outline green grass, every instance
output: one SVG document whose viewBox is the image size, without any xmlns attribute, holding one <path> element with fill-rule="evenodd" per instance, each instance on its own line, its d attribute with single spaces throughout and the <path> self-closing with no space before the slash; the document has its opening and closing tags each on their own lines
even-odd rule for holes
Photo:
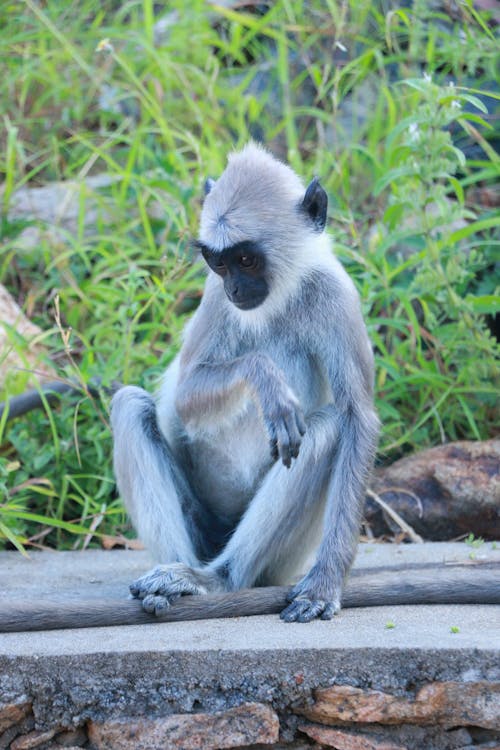
<svg viewBox="0 0 500 750">
<path fill-rule="evenodd" d="M 262 10 L 227 9 L 200 1 L 168 3 L 168 25 L 160 41 L 155 36 L 152 0 L 121 3 L 81 0 L 71 3 L 5 2 L 0 11 L 0 52 L 5 72 L 0 81 L 0 168 L 4 186 L 0 198 L 0 279 L 43 330 L 42 340 L 59 375 L 85 384 L 92 378 L 138 384 L 150 389 L 178 349 L 182 327 L 200 297 L 204 279 L 190 252 L 190 239 L 196 235 L 203 181 L 222 172 L 228 151 L 256 137 L 267 143 L 307 179 L 318 173 L 330 197 L 330 229 L 339 255 L 359 287 L 377 360 L 377 402 L 383 425 L 380 458 L 385 461 L 444 440 L 479 439 L 493 435 L 497 420 L 498 348 L 487 328 L 488 316 L 498 309 L 498 212 L 476 196 L 499 180 L 493 113 L 498 112 L 497 44 L 485 14 L 464 3 L 454 21 L 417 0 L 411 9 L 385 3 L 281 0 Z M 128 533 L 128 526 L 113 484 L 106 396 L 92 399 L 82 396 L 0 426 L 0 539 L 19 548 L 36 544 L 64 547 L 98 542 L 100 534 Z M 116 181 L 97 192 L 96 220 L 85 224 L 92 197 L 82 186 L 75 231 L 43 232 L 34 249 L 18 243 L 26 223 L 8 218 L 13 193 L 22 186 L 86 177 L 106 170 Z M 10 373 L 1 399 L 25 390 L 28 375 L 21 370 Z M 22 356 L 28 344 L 13 330 L 8 344 Z M 475 144 L 466 160 L 462 148 Z"/>
</svg>

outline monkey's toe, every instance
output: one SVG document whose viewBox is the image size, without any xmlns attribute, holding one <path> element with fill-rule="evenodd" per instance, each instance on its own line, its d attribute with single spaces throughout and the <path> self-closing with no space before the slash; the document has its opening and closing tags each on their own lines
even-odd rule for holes
<svg viewBox="0 0 500 750">
<path fill-rule="evenodd" d="M 161 594 L 165 594 L 161 589 L 164 573 L 164 569 L 162 566 L 158 566 L 129 585 L 129 590 L 133 597 L 143 599 L 148 595 Z"/>
<path fill-rule="evenodd" d="M 321 614 L 320 619 L 325 620 L 329 620 L 331 619 L 340 612 L 340 602 L 328 602 L 325 607 L 325 608 Z"/>
<path fill-rule="evenodd" d="M 151 614 L 159 615 L 171 605 L 167 597 L 163 596 L 155 595 L 146 595 L 142 600 L 142 606 L 145 611 Z"/>
<path fill-rule="evenodd" d="M 183 595 L 197 595 L 206 594 L 208 590 L 216 590 L 218 579 L 212 575 L 198 569 L 193 569 L 186 565 L 179 563 L 158 566 L 151 571 L 132 583 L 129 587 L 132 596 L 143 601 L 143 608 L 150 613 L 162 605 L 160 600 L 167 600 L 167 606 Z"/>
<path fill-rule="evenodd" d="M 326 602 L 323 600 L 312 600 L 308 598 L 302 597 L 293 600 L 280 614 L 280 618 L 286 622 L 295 622 L 306 623 L 319 617 L 320 619 L 327 620 L 331 619 L 339 610 L 339 606 L 334 602 Z"/>
</svg>

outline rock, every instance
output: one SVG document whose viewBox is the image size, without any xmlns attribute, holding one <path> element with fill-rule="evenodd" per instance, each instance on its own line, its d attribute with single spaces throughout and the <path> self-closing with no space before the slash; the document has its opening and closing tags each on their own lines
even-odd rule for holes
<svg viewBox="0 0 500 750">
<path fill-rule="evenodd" d="M 35 730 L 27 734 L 19 736 L 11 743 L 10 750 L 30 750 L 31 748 L 35 748 L 51 740 L 57 732 L 59 728 L 53 728 L 53 729 L 42 731 Z"/>
<path fill-rule="evenodd" d="M 371 486 L 372 490 L 394 509 L 419 534 L 429 540 L 443 540 L 469 533 L 494 539 L 500 537 L 500 440 L 492 439 L 484 442 L 466 441 L 446 444 L 422 451 L 399 460 L 393 464 L 375 471 Z M 387 520 L 374 500 L 368 498 L 365 509 L 365 517 L 376 537 L 394 529 L 393 522 Z"/>
<path fill-rule="evenodd" d="M 32 250 L 44 241 L 53 247 L 68 246 L 68 236 L 80 230 L 80 223 L 83 222 L 83 233 L 87 235 L 94 231 L 96 226 L 113 224 L 118 218 L 113 197 L 106 194 L 106 189 L 123 179 L 120 174 L 102 173 L 79 180 L 70 180 L 50 183 L 41 187 L 23 187 L 12 194 L 9 199 L 8 216 L 10 221 L 33 222 L 21 231 L 16 240 L 16 247 L 20 252 Z M 171 205 L 173 198 L 169 193 L 154 186 L 154 194 L 148 194 L 145 198 L 147 214 L 152 218 L 165 221 L 165 204 Z M 174 204 L 180 215 L 185 211 L 185 206 L 177 200 Z M 154 180 L 158 173 L 150 172 L 142 177 Z M 3 192 L 0 185 L 0 199 Z M 122 99 L 122 104 L 129 107 Z"/>
<path fill-rule="evenodd" d="M 299 725 L 299 729 L 320 744 L 316 747 L 332 747 L 336 750 L 423 750 L 462 750 L 472 742 L 471 736 L 467 730 L 463 728 L 449 730 L 439 727 L 425 727 L 412 725 L 364 727 L 360 728 L 352 726 L 342 728 L 338 727 L 332 728 L 315 724 Z"/>
<path fill-rule="evenodd" d="M 316 725 L 301 725 L 298 729 L 323 746 L 334 748 L 337 750 L 407 750 L 407 747 L 378 737 L 372 737 L 356 732 L 355 733 Z"/>
<path fill-rule="evenodd" d="M 59 745 L 68 748 L 76 746 L 82 746 L 87 740 L 87 735 L 85 730 L 81 727 L 71 730 L 67 730 L 60 733 L 55 737 L 55 742 Z"/>
<path fill-rule="evenodd" d="M 0 750 L 6 750 L 11 747 L 11 742 L 19 735 L 26 734 L 34 728 L 35 724 L 34 716 L 31 712 L 27 717 L 20 722 L 12 726 L 4 732 L 0 734 Z"/>
<path fill-rule="evenodd" d="M 15 241 L 20 250 L 36 247 L 45 236 L 52 244 L 64 242 L 66 233 L 76 231 L 82 211 L 82 204 L 84 200 L 85 210 L 83 214 L 85 227 L 94 227 L 98 220 L 110 223 L 113 206 L 111 201 L 99 194 L 99 189 L 107 187 L 120 180 L 121 176 L 104 173 L 88 177 L 84 180 L 55 182 L 41 187 L 24 187 L 14 192 L 9 198 L 8 217 L 11 221 L 20 220 L 37 222 L 37 226 L 28 226 Z"/>
<path fill-rule="evenodd" d="M 138 718 L 134 717 L 100 722 L 90 722 L 88 728 L 89 740 L 97 750 L 155 750 L 160 747 L 177 748 L 184 750 L 214 750 L 237 747 L 259 743 L 266 744 L 277 743 L 279 735 L 279 721 L 273 710 L 264 705 L 256 703 L 247 703 L 227 711 L 211 714 L 176 714 L 157 719 Z"/>
<path fill-rule="evenodd" d="M 20 722 L 30 714 L 32 709 L 32 705 L 31 702 L 23 701 L 19 701 L 21 702 L 0 704 L 0 734 L 12 726 Z"/>
<path fill-rule="evenodd" d="M 0 356 L 0 388 L 4 385 L 9 374 L 16 368 L 36 370 L 37 375 L 41 375 L 42 379 L 53 377 L 54 371 L 42 360 L 47 356 L 45 348 L 39 344 L 34 344 L 30 341 L 42 334 L 42 330 L 28 319 L 5 287 L 0 284 Z M 13 347 L 12 340 L 9 334 L 9 328 L 29 341 L 29 346 L 23 347 L 23 356 L 19 355 Z"/>
<path fill-rule="evenodd" d="M 342 722 L 391 724 L 441 725 L 446 727 L 475 726 L 494 729 L 500 725 L 500 683 L 482 681 L 480 682 L 436 682 L 425 685 L 414 695 L 398 696 L 374 690 L 365 690 L 348 686 L 337 686 L 316 691 L 314 705 L 297 711 L 312 721 L 327 724 L 335 724 Z"/>
</svg>

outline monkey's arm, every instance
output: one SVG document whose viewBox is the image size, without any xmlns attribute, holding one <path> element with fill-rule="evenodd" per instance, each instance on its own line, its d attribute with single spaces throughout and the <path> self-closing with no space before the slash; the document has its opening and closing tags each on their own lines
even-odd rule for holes
<svg viewBox="0 0 500 750">
<path fill-rule="evenodd" d="M 71 599 L 67 597 L 49 600 L 25 598 L 21 601 L 6 600 L 0 610 L 0 632 L 10 632 L 152 623 L 271 614 L 279 613 L 286 604 L 290 591 L 288 587 L 268 587 L 241 590 L 229 593 L 183 597 L 171 606 L 155 616 L 144 611 L 137 600 L 120 600 L 110 603 L 109 599 Z M 343 595 L 343 608 L 411 604 L 500 604 L 500 590 L 498 583 L 499 565 L 494 563 L 473 563 L 437 566 L 430 564 L 422 566 L 389 566 L 384 569 L 364 569 L 353 572 Z"/>
<path fill-rule="evenodd" d="M 201 422 L 209 424 L 215 417 L 228 416 L 244 408 L 246 400 L 252 399 L 258 407 L 269 436 L 272 456 L 275 460 L 281 458 L 286 467 L 291 465 L 291 459 L 298 455 L 301 438 L 305 431 L 305 424 L 298 400 L 288 385 L 282 372 L 265 353 L 252 352 L 228 361 L 212 362 L 185 365 L 180 374 L 175 403 L 178 414 L 189 430 L 189 425 L 199 426 Z"/>
</svg>

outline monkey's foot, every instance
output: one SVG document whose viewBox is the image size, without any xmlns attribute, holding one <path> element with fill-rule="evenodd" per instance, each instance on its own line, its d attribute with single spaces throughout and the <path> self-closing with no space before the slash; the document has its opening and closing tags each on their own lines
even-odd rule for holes
<svg viewBox="0 0 500 750">
<path fill-rule="evenodd" d="M 288 596 L 289 605 L 280 613 L 280 618 L 286 622 L 308 622 L 317 618 L 324 620 L 329 620 L 341 610 L 340 597 L 332 596 L 333 591 L 331 585 L 315 572 L 314 567 L 308 575 L 296 584 L 290 592 Z"/>
<path fill-rule="evenodd" d="M 194 569 L 182 563 L 173 563 L 168 565 L 159 565 L 132 583 L 129 588 L 133 597 L 140 599 L 144 610 L 157 615 L 167 608 L 182 595 L 202 595 L 215 590 L 221 590 L 217 584 L 218 580 L 215 576 L 200 569 Z"/>
<path fill-rule="evenodd" d="M 296 597 L 280 614 L 280 618 L 286 622 L 298 622 L 305 623 L 317 618 L 324 620 L 329 620 L 340 611 L 340 602 L 328 601 L 317 599 L 311 599 L 304 597 Z"/>
</svg>

